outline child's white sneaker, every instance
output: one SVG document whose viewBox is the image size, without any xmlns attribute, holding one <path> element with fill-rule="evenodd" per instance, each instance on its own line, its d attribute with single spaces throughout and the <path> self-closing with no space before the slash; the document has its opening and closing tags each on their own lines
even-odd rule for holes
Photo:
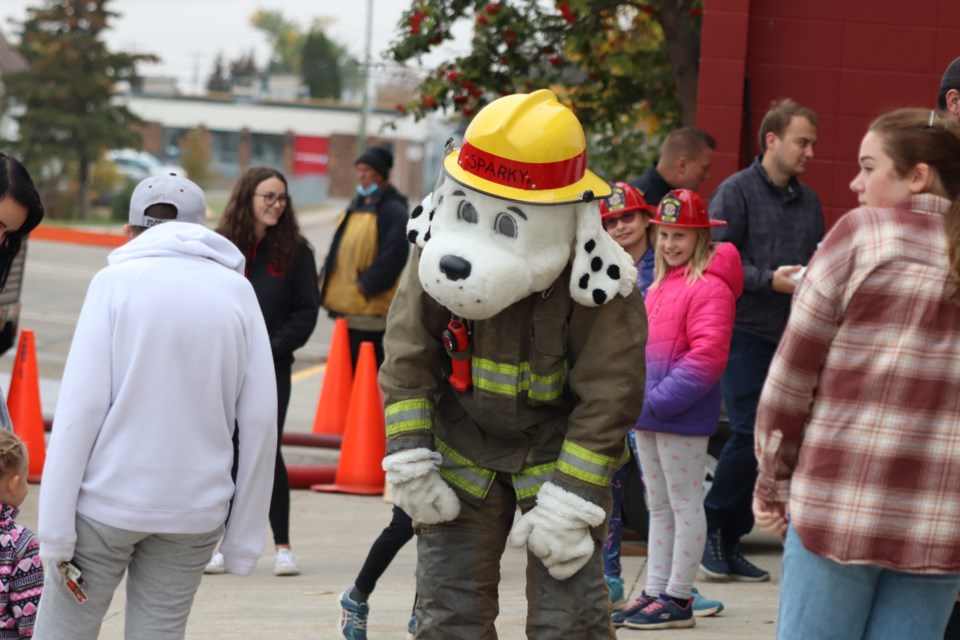
<svg viewBox="0 0 960 640">
<path fill-rule="evenodd" d="M 217 552 L 212 557 L 204 569 L 204 574 L 213 575 L 225 573 L 224 558 L 221 553 Z"/>
<path fill-rule="evenodd" d="M 277 576 L 294 576 L 300 574 L 300 570 L 295 557 L 291 550 L 287 549 L 279 549 L 276 555 L 274 574 Z"/>
</svg>

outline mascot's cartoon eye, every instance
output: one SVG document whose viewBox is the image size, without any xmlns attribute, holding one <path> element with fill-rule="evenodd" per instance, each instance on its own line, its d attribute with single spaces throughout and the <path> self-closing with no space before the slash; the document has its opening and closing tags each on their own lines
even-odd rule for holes
<svg viewBox="0 0 960 640">
<path fill-rule="evenodd" d="M 474 224 L 478 223 L 478 216 L 476 208 L 468 201 L 463 201 L 458 205 L 457 214 L 458 218 L 466 222 Z"/>
<path fill-rule="evenodd" d="M 496 232 L 502 235 L 513 238 L 517 236 L 518 230 L 518 226 L 516 221 L 513 216 L 507 213 L 499 213 L 495 221 L 495 228 Z"/>
</svg>

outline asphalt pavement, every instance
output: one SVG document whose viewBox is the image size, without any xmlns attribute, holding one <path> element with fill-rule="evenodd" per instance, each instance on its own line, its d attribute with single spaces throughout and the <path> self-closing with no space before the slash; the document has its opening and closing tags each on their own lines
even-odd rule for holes
<svg viewBox="0 0 960 640">
<path fill-rule="evenodd" d="M 390 520 L 391 506 L 381 498 L 296 490 L 292 492 L 291 541 L 303 572 L 295 577 L 274 577 L 272 538 L 253 575 L 246 577 L 223 575 L 205 576 L 197 595 L 187 631 L 187 638 L 213 640 L 249 637 L 292 640 L 337 639 L 337 595 L 352 584 L 373 540 Z M 774 637 L 779 593 L 781 548 L 779 541 L 757 531 L 744 540 L 744 554 L 772 574 L 770 583 L 719 582 L 697 582 L 700 592 L 724 602 L 725 610 L 716 617 L 698 619 L 696 628 L 661 632 L 691 640 L 742 640 Z M 416 552 L 414 539 L 400 552 L 370 598 L 369 640 L 404 639 L 414 597 Z M 311 432 L 322 381 L 326 350 L 333 323 L 323 316 L 309 345 L 300 353 L 300 364 L 294 374 L 291 404 L 285 429 L 290 432 Z M 500 608 L 497 627 L 501 640 L 525 639 L 524 552 L 508 548 L 501 563 Z M 284 446 L 287 464 L 306 465 L 336 465 L 339 451 Z M 644 586 L 646 558 L 639 554 L 623 557 L 623 575 L 629 592 L 634 598 Z M 124 593 L 121 586 L 106 617 L 101 638 L 109 640 L 123 638 Z M 33 486 L 21 510 L 20 523 L 36 529 L 38 487 Z M 59 385 L 58 380 L 41 380 L 41 395 L 46 415 L 53 412 Z M 653 633 L 621 629 L 617 638 L 646 637 Z M 329 228 L 331 213 L 326 211 L 313 222 Z M 325 252 L 325 244 L 314 241 L 319 260 Z M 9 389 L 5 374 L 0 373 L 0 386 Z"/>
</svg>

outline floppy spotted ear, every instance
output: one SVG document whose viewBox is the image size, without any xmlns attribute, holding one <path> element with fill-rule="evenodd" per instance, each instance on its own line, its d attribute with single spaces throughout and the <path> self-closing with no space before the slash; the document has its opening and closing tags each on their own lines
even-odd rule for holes
<svg viewBox="0 0 960 640">
<path fill-rule="evenodd" d="M 603 230 L 599 208 L 596 201 L 576 205 L 577 226 L 571 282 L 571 296 L 577 303 L 587 306 L 600 306 L 618 294 L 625 297 L 635 289 L 636 285 L 637 270 L 630 256 Z"/>
<path fill-rule="evenodd" d="M 434 212 L 432 201 L 433 194 L 429 193 L 411 212 L 407 227 L 407 239 L 418 247 L 423 248 L 425 243 L 429 238 L 430 225 L 433 218 Z"/>
</svg>

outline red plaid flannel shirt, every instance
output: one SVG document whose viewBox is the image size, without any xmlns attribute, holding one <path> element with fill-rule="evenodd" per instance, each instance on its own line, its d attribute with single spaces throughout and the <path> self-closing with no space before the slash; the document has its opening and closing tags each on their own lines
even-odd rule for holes
<svg viewBox="0 0 960 640">
<path fill-rule="evenodd" d="M 844 563 L 871 564 L 918 573 L 960 572 L 960 308 L 944 299 L 949 277 L 944 221 L 951 202 L 933 195 L 919 195 L 895 209 L 858 208 L 840 219 L 816 253 L 795 295 L 789 323 L 772 364 L 762 394 L 756 422 L 756 448 L 760 471 L 755 492 L 766 499 L 787 504 L 791 522 L 806 547 L 818 555 Z"/>
</svg>

